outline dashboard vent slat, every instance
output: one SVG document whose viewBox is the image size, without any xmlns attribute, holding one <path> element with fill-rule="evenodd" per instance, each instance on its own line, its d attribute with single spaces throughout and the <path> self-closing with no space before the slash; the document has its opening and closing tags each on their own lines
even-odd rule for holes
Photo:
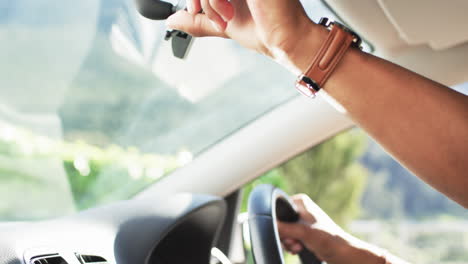
<svg viewBox="0 0 468 264">
<path fill-rule="evenodd" d="M 102 257 L 94 255 L 84 255 L 76 254 L 76 255 L 82 264 L 106 264 L 108 263 L 107 260 Z"/>
<path fill-rule="evenodd" d="M 46 256 L 36 257 L 32 259 L 31 259 L 30 263 L 33 264 L 69 264 L 63 258 L 57 255 L 54 255 L 50 256 Z"/>
</svg>

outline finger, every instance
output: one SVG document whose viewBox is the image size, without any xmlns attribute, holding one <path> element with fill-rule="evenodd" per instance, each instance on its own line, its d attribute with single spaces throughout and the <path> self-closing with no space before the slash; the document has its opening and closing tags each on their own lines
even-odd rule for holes
<svg viewBox="0 0 468 264">
<path fill-rule="evenodd" d="M 289 247 L 289 251 L 294 254 L 297 254 L 303 250 L 303 247 L 301 243 L 296 243 L 294 244 Z"/>
<path fill-rule="evenodd" d="M 321 214 L 322 210 L 312 201 L 308 195 L 304 194 L 297 194 L 293 196 L 292 195 L 292 199 L 295 204 L 296 204 L 297 208 L 299 214 L 302 219 L 310 222 L 311 224 L 316 222 L 317 220 L 317 215 Z"/>
<path fill-rule="evenodd" d="M 298 240 L 302 240 L 303 239 L 306 232 L 306 228 L 305 226 L 301 224 L 293 223 L 294 224 L 281 222 L 278 221 L 277 224 L 280 237 Z"/>
<path fill-rule="evenodd" d="M 201 12 L 201 5 L 200 0 L 187 0 L 187 9 L 190 14 L 194 15 Z"/>
<path fill-rule="evenodd" d="M 200 0 L 201 4 L 201 6 L 205 15 L 214 23 L 214 25 L 218 30 L 219 31 L 223 32 L 226 28 L 227 24 L 223 19 L 211 6 L 209 0 Z"/>
<path fill-rule="evenodd" d="M 234 8 L 232 4 L 229 1 L 225 0 L 208 0 L 208 1 L 210 5 L 213 9 L 216 12 L 222 17 L 224 21 L 230 21 L 234 16 Z"/>
<path fill-rule="evenodd" d="M 286 238 L 282 240 L 282 243 L 287 246 L 289 246 L 295 243 L 295 240 L 290 238 Z"/>
<path fill-rule="evenodd" d="M 293 196 L 292 195 L 292 199 L 294 203 L 295 203 L 297 207 L 299 212 L 307 212 L 307 208 L 306 204 L 309 202 L 310 198 L 305 194 L 297 194 Z"/>
<path fill-rule="evenodd" d="M 303 245 L 299 242 L 294 240 L 289 239 L 285 239 L 289 241 L 286 243 L 285 243 L 286 241 L 283 242 L 282 245 L 285 250 L 292 254 L 298 254 L 303 249 Z"/>
<path fill-rule="evenodd" d="M 286 245 L 288 244 L 283 243 L 281 244 L 283 249 L 289 252 L 290 252 L 290 246 Z"/>
<path fill-rule="evenodd" d="M 304 194 L 300 193 L 302 194 L 297 194 L 292 196 L 292 199 L 293 201 L 297 206 L 305 209 L 305 204 L 306 200 L 311 199 L 305 194 Z"/>
<path fill-rule="evenodd" d="M 298 240 L 290 238 L 286 238 L 282 240 L 283 244 L 287 245 L 289 247 L 293 246 L 297 244 L 301 244 L 302 243 Z"/>
<path fill-rule="evenodd" d="M 172 15 L 167 19 L 166 23 L 169 28 L 174 29 L 180 30 L 189 34 L 196 37 L 213 36 L 221 37 L 228 38 L 224 33 L 217 30 L 216 28 L 204 14 L 198 14 L 198 13 L 194 15 L 182 10 Z"/>
</svg>

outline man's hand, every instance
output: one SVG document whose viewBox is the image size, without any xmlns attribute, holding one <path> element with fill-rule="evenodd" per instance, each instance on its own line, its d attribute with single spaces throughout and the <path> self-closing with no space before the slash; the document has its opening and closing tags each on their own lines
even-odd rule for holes
<svg viewBox="0 0 468 264">
<path fill-rule="evenodd" d="M 341 228 L 334 223 L 332 219 L 306 195 L 300 194 L 292 197 L 293 200 L 297 207 L 298 212 L 301 220 L 297 223 L 290 223 L 278 222 L 278 229 L 283 245 L 287 251 L 293 254 L 297 254 L 302 250 L 304 246 L 309 250 L 313 252 L 321 259 L 329 263 L 329 261 L 338 258 L 342 251 L 344 251 L 348 245 L 347 241 L 343 238 L 347 236 Z"/>
<path fill-rule="evenodd" d="M 299 0 L 187 0 L 188 10 L 182 10 L 168 18 L 167 23 L 168 27 L 186 32 L 196 37 L 207 36 L 213 36 L 233 39 L 245 47 L 269 56 L 276 60 L 294 60 L 294 55 L 305 57 L 302 51 L 296 51 L 298 47 L 308 47 L 310 56 L 315 56 L 314 48 L 319 49 L 307 41 L 318 27 L 307 16 Z M 308 63 L 311 58 L 306 58 Z"/>
<path fill-rule="evenodd" d="M 322 260 L 330 264 L 351 263 L 390 263 L 385 261 L 384 254 L 382 250 L 372 246 L 346 233 L 319 207 L 318 207 L 307 195 L 297 195 L 292 198 L 297 207 L 301 220 L 297 223 L 290 223 L 278 222 L 278 229 L 284 248 L 292 254 L 296 254 L 303 250 L 304 246 Z M 406 263 L 398 260 L 391 263 Z"/>
</svg>

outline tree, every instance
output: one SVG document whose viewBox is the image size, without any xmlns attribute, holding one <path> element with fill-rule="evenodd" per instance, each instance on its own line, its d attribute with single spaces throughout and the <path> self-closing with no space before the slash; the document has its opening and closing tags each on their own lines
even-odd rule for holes
<svg viewBox="0 0 468 264">
<path fill-rule="evenodd" d="M 253 182 L 245 188 L 245 197 L 247 197 L 253 187 L 261 183 L 269 183 L 281 188 L 290 193 L 304 193 L 308 195 L 326 212 L 340 225 L 344 225 L 357 216 L 360 208 L 360 199 L 363 192 L 368 173 L 366 169 L 356 161 L 360 158 L 365 148 L 366 144 L 365 138 L 361 131 L 352 130 L 341 134 L 303 153 L 289 161 L 268 172 L 263 176 Z M 244 203 L 242 208 L 246 209 L 246 199 L 244 199 Z"/>
</svg>

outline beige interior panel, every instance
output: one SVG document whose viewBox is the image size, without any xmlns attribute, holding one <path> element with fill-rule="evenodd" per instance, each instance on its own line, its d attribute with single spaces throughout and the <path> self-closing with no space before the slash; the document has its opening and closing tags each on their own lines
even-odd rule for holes
<svg viewBox="0 0 468 264">
<path fill-rule="evenodd" d="M 296 98 L 278 107 L 215 145 L 200 155 L 189 164 L 177 170 L 169 177 L 165 177 L 136 196 L 139 197 L 150 197 L 156 194 L 160 195 L 164 192 L 172 193 L 177 192 L 206 193 L 224 196 L 235 190 L 263 173 L 296 155 L 323 141 L 342 130 L 353 126 L 352 121 L 345 115 L 335 110 L 323 97 L 319 96 L 314 99 L 307 98 L 303 96 L 297 96 Z"/>
<path fill-rule="evenodd" d="M 375 48 L 375 55 L 387 59 L 446 85 L 450 86 L 468 81 L 468 43 L 457 45 L 451 48 L 447 48 L 442 50 L 435 50 L 427 44 L 412 44 L 407 42 L 401 35 L 397 28 L 387 15 L 377 0 L 361 0 L 357 1 L 341 0 L 326 0 L 327 4 L 349 25 L 365 39 L 369 41 Z M 420 13 L 416 11 L 412 11 L 411 16 L 413 21 L 420 19 Z M 452 4 L 452 1 L 439 1 L 448 4 Z M 392 0 L 394 1 L 408 3 L 409 1 Z M 468 24 L 464 23 L 465 28 L 468 28 Z M 454 4 L 459 1 L 453 1 Z M 439 17 L 438 20 L 443 19 Z"/>
<path fill-rule="evenodd" d="M 464 0 L 452 0 L 448 1 L 432 0 L 378 0 L 378 2 L 385 13 L 397 30 L 402 38 L 409 44 L 413 45 L 422 44 L 427 44 L 432 48 L 436 50 L 440 50 L 453 47 L 468 41 L 468 32 L 467 28 L 468 22 L 468 1 Z"/>
</svg>

